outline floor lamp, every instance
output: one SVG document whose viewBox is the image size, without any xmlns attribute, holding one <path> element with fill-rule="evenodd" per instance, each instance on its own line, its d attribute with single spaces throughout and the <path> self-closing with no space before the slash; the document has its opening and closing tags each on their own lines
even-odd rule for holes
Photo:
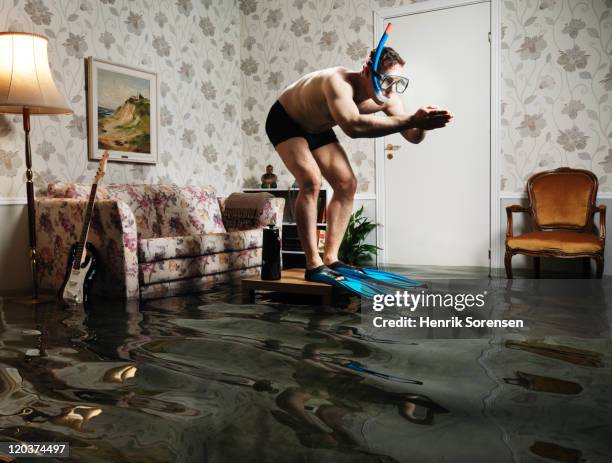
<svg viewBox="0 0 612 463">
<path fill-rule="evenodd" d="M 55 85 L 48 62 L 47 49 L 48 39 L 42 35 L 18 32 L 0 32 L 0 113 L 23 114 L 23 126 L 25 134 L 26 182 L 31 269 L 33 281 L 32 302 L 38 302 L 38 286 L 36 240 L 36 227 L 35 204 L 30 139 L 30 115 L 68 114 L 72 111 Z"/>
</svg>

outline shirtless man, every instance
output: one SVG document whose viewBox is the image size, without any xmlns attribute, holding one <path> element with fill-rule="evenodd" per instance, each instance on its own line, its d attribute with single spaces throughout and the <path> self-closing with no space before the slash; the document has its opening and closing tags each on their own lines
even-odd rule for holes
<svg viewBox="0 0 612 463">
<path fill-rule="evenodd" d="M 376 50 L 371 52 L 368 60 L 360 71 L 352 71 L 343 67 L 325 69 L 307 74 L 286 88 L 269 112 L 266 123 L 267 135 L 289 171 L 293 174 L 300 188 L 295 205 L 295 211 L 298 233 L 306 258 L 306 279 L 312 279 L 315 272 L 336 273 L 327 268 L 338 262 L 338 252 L 352 211 L 357 182 L 345 151 L 339 142 L 332 128 L 337 125 L 351 138 L 370 138 L 384 136 L 398 132 L 411 143 L 419 143 L 424 139 L 426 131 L 443 127 L 453 119 L 452 113 L 434 106 L 421 107 L 412 115 L 406 113 L 396 90 L 404 92 L 408 81 L 402 76 L 404 61 L 395 50 L 386 46 L 382 52 L 379 64 L 379 78 L 383 88 L 382 93 L 387 101 L 379 102 L 372 84 L 372 61 Z M 322 260 L 318 253 L 316 232 L 317 200 L 321 186 L 321 175 L 328 181 L 334 191 L 327 212 L 328 221 L 324 254 Z M 373 116 L 381 110 L 389 117 Z"/>
</svg>

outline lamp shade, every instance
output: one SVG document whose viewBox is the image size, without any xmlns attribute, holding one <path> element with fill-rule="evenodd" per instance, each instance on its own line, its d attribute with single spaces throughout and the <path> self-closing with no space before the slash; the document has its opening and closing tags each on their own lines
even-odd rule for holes
<svg viewBox="0 0 612 463">
<path fill-rule="evenodd" d="M 1 32 L 0 37 L 0 113 L 22 113 L 24 107 L 29 108 L 31 114 L 64 114 L 72 112 L 65 100 L 58 90 L 53 79 L 49 65 L 47 53 L 47 38 L 41 35 L 16 32 Z"/>
</svg>

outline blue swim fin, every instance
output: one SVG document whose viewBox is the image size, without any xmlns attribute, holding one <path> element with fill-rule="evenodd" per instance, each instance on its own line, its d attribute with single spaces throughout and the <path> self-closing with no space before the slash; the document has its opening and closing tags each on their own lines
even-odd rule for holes
<svg viewBox="0 0 612 463">
<path fill-rule="evenodd" d="M 305 280 L 310 281 L 325 283 L 345 290 L 358 296 L 369 299 L 373 299 L 375 295 L 382 294 L 392 294 L 389 290 L 379 286 L 374 283 L 365 281 L 364 279 L 349 275 L 342 275 L 325 265 L 318 266 L 320 267 L 305 271 Z"/>
<path fill-rule="evenodd" d="M 374 282 L 380 284 L 387 285 L 403 289 L 412 289 L 427 286 L 423 283 L 397 274 L 376 269 L 356 267 L 346 264 L 340 261 L 337 261 L 329 266 L 329 268 L 342 275 L 349 277 L 361 279 L 371 283 Z"/>
</svg>

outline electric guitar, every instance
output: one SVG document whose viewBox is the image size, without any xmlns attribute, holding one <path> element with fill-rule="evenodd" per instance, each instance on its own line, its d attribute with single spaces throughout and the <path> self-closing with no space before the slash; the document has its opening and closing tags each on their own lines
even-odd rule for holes
<svg viewBox="0 0 612 463">
<path fill-rule="evenodd" d="M 96 270 L 97 254 L 93 245 L 87 241 L 88 234 L 92 217 L 98 183 L 100 183 L 105 173 L 106 165 L 109 155 L 108 151 L 105 151 L 99 163 L 94 182 L 92 185 L 79 241 L 73 244 L 70 248 L 65 278 L 63 283 L 59 291 L 59 298 L 69 304 L 79 304 L 87 302 L 88 292 Z"/>
</svg>

